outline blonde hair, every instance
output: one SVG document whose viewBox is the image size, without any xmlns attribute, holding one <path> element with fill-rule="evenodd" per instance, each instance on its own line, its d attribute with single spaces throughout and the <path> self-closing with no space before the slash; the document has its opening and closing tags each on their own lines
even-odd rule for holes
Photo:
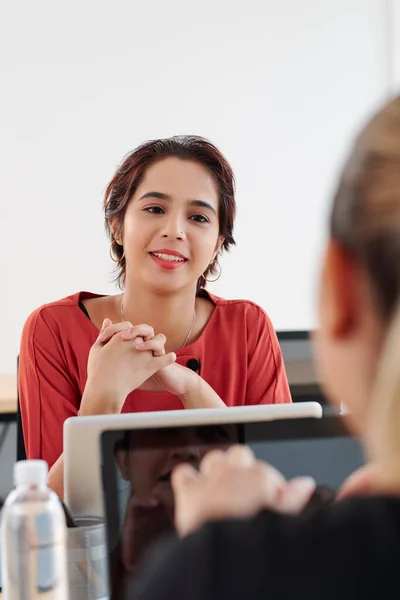
<svg viewBox="0 0 400 600">
<path fill-rule="evenodd" d="M 391 321 L 381 355 L 380 363 L 378 367 L 372 398 L 366 437 L 366 449 L 370 460 L 379 466 L 378 475 L 381 484 L 385 488 L 396 482 L 400 482 L 400 302 Z"/>
<path fill-rule="evenodd" d="M 394 480 L 400 481 L 400 96 L 385 105 L 369 122 L 359 136 L 344 169 L 334 201 L 331 218 L 331 236 L 367 271 L 376 301 L 376 306 L 385 328 L 385 339 L 378 364 L 370 409 L 366 441 L 368 457 L 379 465 L 382 479 L 387 483 Z"/>
</svg>

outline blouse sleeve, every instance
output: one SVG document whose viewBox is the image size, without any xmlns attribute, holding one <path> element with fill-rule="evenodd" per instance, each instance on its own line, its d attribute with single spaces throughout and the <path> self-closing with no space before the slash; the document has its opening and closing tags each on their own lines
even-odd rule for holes
<svg viewBox="0 0 400 600">
<path fill-rule="evenodd" d="M 47 461 L 50 468 L 63 451 L 63 422 L 69 417 L 77 415 L 80 398 L 79 391 L 72 380 L 64 355 L 61 339 L 56 327 L 51 327 L 46 320 L 46 309 L 38 309 L 26 321 L 23 331 L 21 341 L 18 378 L 19 398 L 26 454 L 28 459 L 43 459 Z"/>
<path fill-rule="evenodd" d="M 268 316 L 259 306 L 253 305 L 251 317 L 248 321 L 248 347 L 249 351 L 248 364 L 248 373 L 246 399 L 246 404 L 292 403 L 292 401 L 282 354 L 276 334 Z"/>
</svg>

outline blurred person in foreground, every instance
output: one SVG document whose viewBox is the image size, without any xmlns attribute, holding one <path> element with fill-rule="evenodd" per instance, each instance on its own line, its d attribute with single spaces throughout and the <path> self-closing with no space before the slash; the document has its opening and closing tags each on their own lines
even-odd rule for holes
<svg viewBox="0 0 400 600">
<path fill-rule="evenodd" d="M 189 598 L 193 600 L 274 598 L 343 599 L 387 597 L 398 586 L 397 573 L 400 566 L 400 100 L 398 96 L 373 117 L 358 137 L 343 171 L 332 207 L 329 239 L 323 261 L 319 299 L 319 323 L 317 357 L 326 393 L 335 405 L 345 404 L 350 411 L 346 417 L 349 426 L 363 441 L 369 462 L 368 466 L 355 474 L 343 488 L 341 500 L 308 516 L 301 512 L 307 493 L 275 472 L 270 466 L 257 461 L 248 448 L 235 446 L 225 451 L 212 451 L 203 459 L 198 472 L 189 465 L 179 465 L 171 475 L 176 504 L 175 521 L 182 540 L 160 548 L 145 570 L 135 592 L 135 600 L 154 600 Z"/>
</svg>

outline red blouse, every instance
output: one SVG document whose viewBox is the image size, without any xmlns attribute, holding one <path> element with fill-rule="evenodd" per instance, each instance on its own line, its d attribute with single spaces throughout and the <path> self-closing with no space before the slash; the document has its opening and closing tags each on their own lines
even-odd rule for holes
<svg viewBox="0 0 400 600">
<path fill-rule="evenodd" d="M 19 396 L 27 458 L 43 458 L 51 466 L 63 451 L 63 423 L 68 417 L 77 415 L 87 376 L 87 362 L 90 349 L 98 335 L 99 331 L 81 309 L 79 303 L 86 298 L 97 297 L 92 293 L 80 292 L 66 298 L 43 306 L 34 311 L 26 321 L 21 340 L 19 371 Z M 277 338 L 269 318 L 259 306 L 247 300 L 227 300 L 208 294 L 215 307 L 200 337 L 193 343 L 177 351 L 177 362 L 185 366 L 190 359 L 197 359 L 201 374 L 228 406 L 292 402 L 283 361 Z M 135 390 L 127 396 L 122 412 L 136 412 L 179 409 L 184 408 L 179 398 L 171 394 Z"/>
</svg>

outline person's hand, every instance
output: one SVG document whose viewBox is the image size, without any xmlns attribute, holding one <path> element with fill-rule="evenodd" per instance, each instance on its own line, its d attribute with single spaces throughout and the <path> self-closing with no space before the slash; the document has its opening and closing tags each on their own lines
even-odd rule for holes
<svg viewBox="0 0 400 600">
<path fill-rule="evenodd" d="M 140 389 L 155 392 L 167 392 L 175 395 L 179 397 L 186 395 L 196 386 L 197 382 L 196 379 L 200 377 L 192 370 L 175 362 L 160 370 L 140 386 Z M 150 344 L 150 340 L 149 342 L 143 342 L 147 350 Z M 143 347 L 139 350 L 143 352 Z"/>
<path fill-rule="evenodd" d="M 375 464 L 370 463 L 354 471 L 344 482 L 338 492 L 337 497 L 338 501 L 355 496 L 368 496 L 378 492 L 377 483 L 378 468 Z"/>
<path fill-rule="evenodd" d="M 198 376 L 195 372 L 175 362 L 159 370 L 140 386 L 141 390 L 156 392 L 167 392 L 179 396 L 183 396 L 192 391 L 197 384 Z M 122 339 L 126 341 L 130 341 L 139 352 L 147 352 L 152 351 L 154 356 L 162 356 L 165 352 L 165 346 L 166 339 L 163 334 L 158 334 L 157 338 L 159 342 L 155 348 L 154 343 L 154 330 L 148 325 L 128 326 L 122 335 Z"/>
<path fill-rule="evenodd" d="M 160 369 L 140 385 L 139 389 L 152 392 L 167 392 L 178 396 L 185 408 L 220 408 L 226 406 L 224 402 L 205 380 L 192 370 L 174 362 Z M 113 326 L 115 335 L 123 329 L 121 339 L 134 345 L 139 352 L 152 352 L 154 356 L 161 356 L 165 354 L 165 346 L 166 338 L 162 333 L 154 338 L 154 330 L 148 325 L 133 326 L 128 322 Z M 157 338 L 156 346 L 153 340 Z M 114 333 L 110 329 L 110 336 Z"/>
<path fill-rule="evenodd" d="M 155 336 L 152 328 L 144 324 L 133 327 L 130 322 L 113 324 L 109 319 L 105 319 L 102 329 L 89 354 L 87 370 L 87 382 L 80 409 L 80 414 L 91 414 L 113 412 L 120 412 L 127 395 L 146 381 L 156 372 L 174 363 L 176 356 L 173 352 L 165 354 L 165 336 L 161 335 Z M 134 341 L 124 339 L 124 332 L 135 330 L 135 340 L 145 341 L 148 345 L 146 351 L 139 351 Z"/>
<path fill-rule="evenodd" d="M 226 406 L 223 401 L 208 383 L 192 370 L 175 362 L 172 364 L 160 370 L 144 383 L 140 388 L 149 391 L 168 392 L 179 397 L 185 409 L 204 408 L 221 408 Z M 149 342 L 145 342 L 147 348 Z"/>
<path fill-rule="evenodd" d="M 182 402 L 185 408 L 204 408 L 225 407 L 226 405 L 214 390 L 199 375 L 189 368 L 175 362 L 158 371 L 150 378 L 140 386 L 141 390 L 156 392 L 167 392 L 178 396 Z M 139 336 L 137 327 L 132 327 L 121 336 L 126 340 L 131 340 L 139 351 L 146 352 L 150 350 L 152 345 L 152 340 L 149 334 L 146 338 Z M 162 339 L 167 340 L 162 335 Z M 160 353 L 165 351 L 163 348 Z"/>
<path fill-rule="evenodd" d="M 217 450 L 210 451 L 201 462 L 199 472 L 186 463 L 176 467 L 172 475 L 172 483 L 175 499 L 175 524 L 179 535 L 185 536 L 209 521 L 231 518 L 247 518 L 266 508 L 285 513 L 295 514 L 301 511 L 310 498 L 315 488 L 315 482 L 309 477 L 297 478 L 287 482 L 283 476 L 273 467 L 256 459 L 250 449 L 246 446 L 234 445 L 225 452 Z"/>
</svg>

